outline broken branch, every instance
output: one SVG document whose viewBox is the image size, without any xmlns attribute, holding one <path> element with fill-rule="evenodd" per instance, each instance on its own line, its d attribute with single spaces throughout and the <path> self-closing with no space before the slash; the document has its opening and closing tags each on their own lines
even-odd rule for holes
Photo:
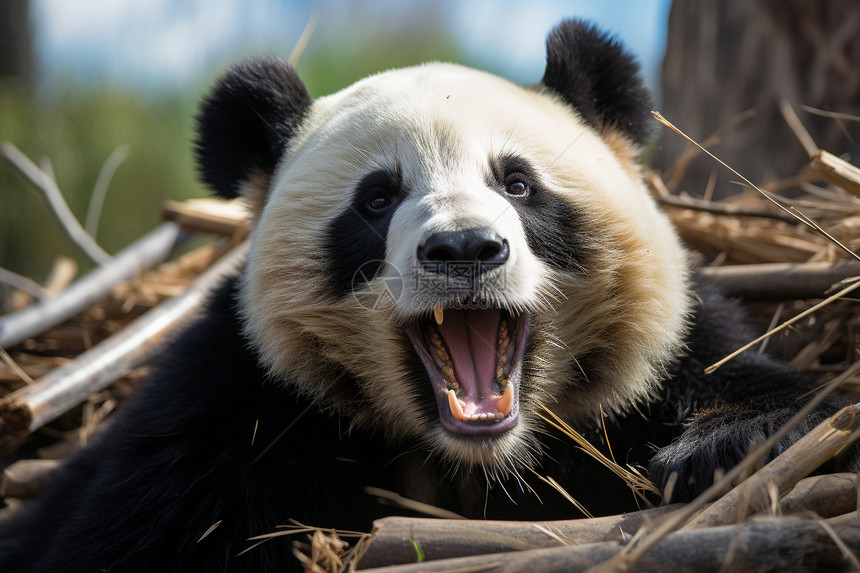
<svg viewBox="0 0 860 573">
<path fill-rule="evenodd" d="M 0 401 L 0 419 L 3 423 L 2 432 L 6 434 L 35 430 L 82 402 L 92 393 L 100 390 L 161 352 L 165 339 L 196 310 L 211 288 L 243 260 L 249 245 L 244 243 L 234 249 L 197 278 L 183 294 L 168 300 L 136 320 L 124 329 L 78 357 L 68 365 L 58 368 L 35 382 L 8 395 Z"/>
<path fill-rule="evenodd" d="M 0 317 L 0 347 L 9 348 L 56 325 L 73 316 L 109 293 L 116 283 L 131 278 L 142 269 L 147 268 L 165 259 L 173 249 L 180 235 L 180 228 L 172 223 L 165 223 L 120 252 L 109 264 L 99 267 L 50 300 L 31 305 L 19 311 Z"/>
<path fill-rule="evenodd" d="M 103 265 L 111 261 L 111 256 L 102 249 L 81 225 L 66 203 L 54 179 L 36 165 L 14 145 L 5 141 L 0 147 L 0 152 L 7 163 L 45 199 L 51 212 L 68 238 L 72 241 L 89 260 L 98 265 Z"/>
</svg>

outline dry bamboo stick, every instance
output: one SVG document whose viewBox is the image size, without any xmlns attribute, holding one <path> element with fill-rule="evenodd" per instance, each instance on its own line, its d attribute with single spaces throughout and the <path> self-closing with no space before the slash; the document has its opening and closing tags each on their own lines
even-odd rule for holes
<svg viewBox="0 0 860 573">
<path fill-rule="evenodd" d="M 0 145 L 0 154 L 15 171 L 33 187 L 37 190 L 46 201 L 51 212 L 68 238 L 72 241 L 87 258 L 97 265 L 103 265 L 111 261 L 111 256 L 102 249 L 86 231 L 71 211 L 56 183 L 52 177 L 37 166 L 15 146 L 7 141 Z"/>
<path fill-rule="evenodd" d="M 79 356 L 72 362 L 51 372 L 34 383 L 12 393 L 0 400 L 0 432 L 7 434 L 35 430 L 85 400 L 90 394 L 103 388 L 157 354 L 168 336 L 188 318 L 204 299 L 209 290 L 244 259 L 249 244 L 244 243 L 234 249 L 197 278 L 183 294 L 168 300 L 142 316 L 118 333 Z"/>
<path fill-rule="evenodd" d="M 852 565 L 831 535 L 832 531 L 843 545 L 855 551 L 860 547 L 860 529 L 854 524 L 835 523 L 825 526 L 819 521 L 783 518 L 776 520 L 753 521 L 741 525 L 674 532 L 635 563 L 635 571 L 662 573 L 670 569 L 675 573 L 702 573 L 726 571 L 776 571 L 787 572 L 816 570 L 849 571 Z M 616 541 L 498 553 L 415 563 L 417 553 L 413 552 L 413 563 L 382 568 L 365 569 L 366 573 L 493 572 L 572 573 L 595 569 L 611 558 L 618 566 L 615 571 L 631 570 L 622 553 L 626 546 Z M 363 566 L 363 558 L 358 565 Z"/>
<path fill-rule="evenodd" d="M 702 267 L 698 272 L 716 284 L 725 295 L 733 297 L 742 297 L 747 300 L 788 300 L 814 298 L 822 298 L 832 286 L 850 277 L 860 276 L 860 262 L 848 259 L 832 262 L 796 263 L 771 263 L 714 267 Z"/>
<path fill-rule="evenodd" d="M 759 471 L 736 487 L 692 520 L 685 528 L 696 529 L 740 522 L 748 516 L 766 510 L 771 503 L 771 492 L 775 491 L 778 497 L 782 497 L 801 479 L 816 469 L 826 461 L 850 445 L 856 437 L 854 433 L 860 426 L 860 403 L 844 408 L 834 416 L 824 421 Z"/>
<path fill-rule="evenodd" d="M 99 173 L 91 195 L 84 226 L 86 230 L 93 238 L 97 237 L 99 220 L 110 183 L 117 169 L 129 156 L 129 145 L 123 144 L 116 148 L 108 157 L 104 163 Z"/>
<path fill-rule="evenodd" d="M 180 228 L 172 223 L 165 223 L 120 252 L 109 264 L 99 267 L 50 300 L 34 304 L 19 311 L 0 317 L 0 347 L 8 348 L 30 337 L 37 335 L 69 318 L 108 294 L 116 283 L 131 278 L 142 269 L 147 268 L 165 259 L 173 249 L 180 235 Z"/>
<path fill-rule="evenodd" d="M 859 168 L 824 150 L 819 150 L 812 158 L 809 169 L 824 180 L 857 196 L 860 196 L 860 168 Z"/>
</svg>

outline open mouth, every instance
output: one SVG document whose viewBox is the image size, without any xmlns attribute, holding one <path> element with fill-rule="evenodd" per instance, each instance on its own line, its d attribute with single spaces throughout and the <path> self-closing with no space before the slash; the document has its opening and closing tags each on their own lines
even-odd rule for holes
<svg viewBox="0 0 860 573">
<path fill-rule="evenodd" d="M 417 320 L 406 327 L 406 331 L 427 371 L 437 399 L 440 418 L 445 428 L 452 432 L 463 434 L 497 434 L 513 428 L 517 423 L 519 412 L 519 393 L 523 359 L 530 322 L 528 313 L 516 315 L 502 309 L 444 309 L 437 304 L 432 317 Z"/>
</svg>

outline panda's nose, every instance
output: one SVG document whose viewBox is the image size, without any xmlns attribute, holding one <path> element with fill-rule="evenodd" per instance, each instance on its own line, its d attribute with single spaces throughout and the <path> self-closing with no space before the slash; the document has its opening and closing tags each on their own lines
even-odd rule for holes
<svg viewBox="0 0 860 573">
<path fill-rule="evenodd" d="M 422 245 L 418 246 L 417 253 L 418 260 L 430 270 L 439 270 L 440 266 L 448 264 L 473 264 L 478 273 L 500 266 L 506 262 L 510 253 L 509 242 L 489 228 L 473 228 L 467 230 L 447 232 L 436 232 L 427 237 Z"/>
</svg>

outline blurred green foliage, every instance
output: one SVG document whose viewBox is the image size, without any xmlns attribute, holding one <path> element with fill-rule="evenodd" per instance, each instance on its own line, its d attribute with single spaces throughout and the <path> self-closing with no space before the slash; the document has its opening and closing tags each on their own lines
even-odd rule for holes
<svg viewBox="0 0 860 573">
<path fill-rule="evenodd" d="M 204 193 L 195 181 L 189 144 L 192 134 L 192 102 L 176 96 L 159 96 L 142 99 L 131 93 L 105 88 L 83 91 L 76 88 L 56 88 L 45 98 L 36 98 L 13 88 L 0 89 L 0 139 L 13 143 L 37 164 L 49 161 L 59 186 L 72 210 L 81 222 L 85 219 L 90 197 L 103 163 L 116 148 L 125 144 L 129 146 L 130 156 L 117 170 L 110 185 L 100 220 L 97 241 L 109 252 L 114 253 L 158 224 L 161 206 L 165 198 L 185 198 Z M 58 229 L 45 204 L 26 182 L 4 164 L 0 168 L 0 265 L 41 282 L 58 255 L 71 256 L 80 262 L 82 271 L 89 267 Z"/>
<path fill-rule="evenodd" d="M 193 117 L 198 99 L 220 70 L 212 70 L 207 81 L 190 87 L 185 93 L 136 92 L 127 87 L 80 85 L 71 80 L 61 85 L 42 86 L 37 97 L 8 82 L 0 82 L 0 141 L 11 141 L 37 164 L 49 160 L 57 181 L 73 212 L 83 223 L 95 182 L 106 159 L 119 146 L 128 145 L 129 155 L 117 170 L 110 185 L 98 227 L 97 242 L 110 253 L 115 253 L 159 224 L 161 206 L 165 199 L 182 199 L 205 195 L 207 191 L 196 181 L 191 142 L 193 138 Z M 349 32 L 330 43 L 323 32 L 316 36 L 297 67 L 311 94 L 315 97 L 331 93 L 377 71 L 435 60 L 458 61 L 462 59 L 444 32 L 439 21 L 425 21 L 386 30 L 384 34 L 372 36 L 363 31 Z M 82 274 L 91 267 L 62 234 L 39 196 L 7 166 L 0 162 L 0 266 L 43 282 L 57 256 L 71 256 L 77 260 Z M 269 52 L 286 58 L 289 54 L 277 49 Z"/>
</svg>

